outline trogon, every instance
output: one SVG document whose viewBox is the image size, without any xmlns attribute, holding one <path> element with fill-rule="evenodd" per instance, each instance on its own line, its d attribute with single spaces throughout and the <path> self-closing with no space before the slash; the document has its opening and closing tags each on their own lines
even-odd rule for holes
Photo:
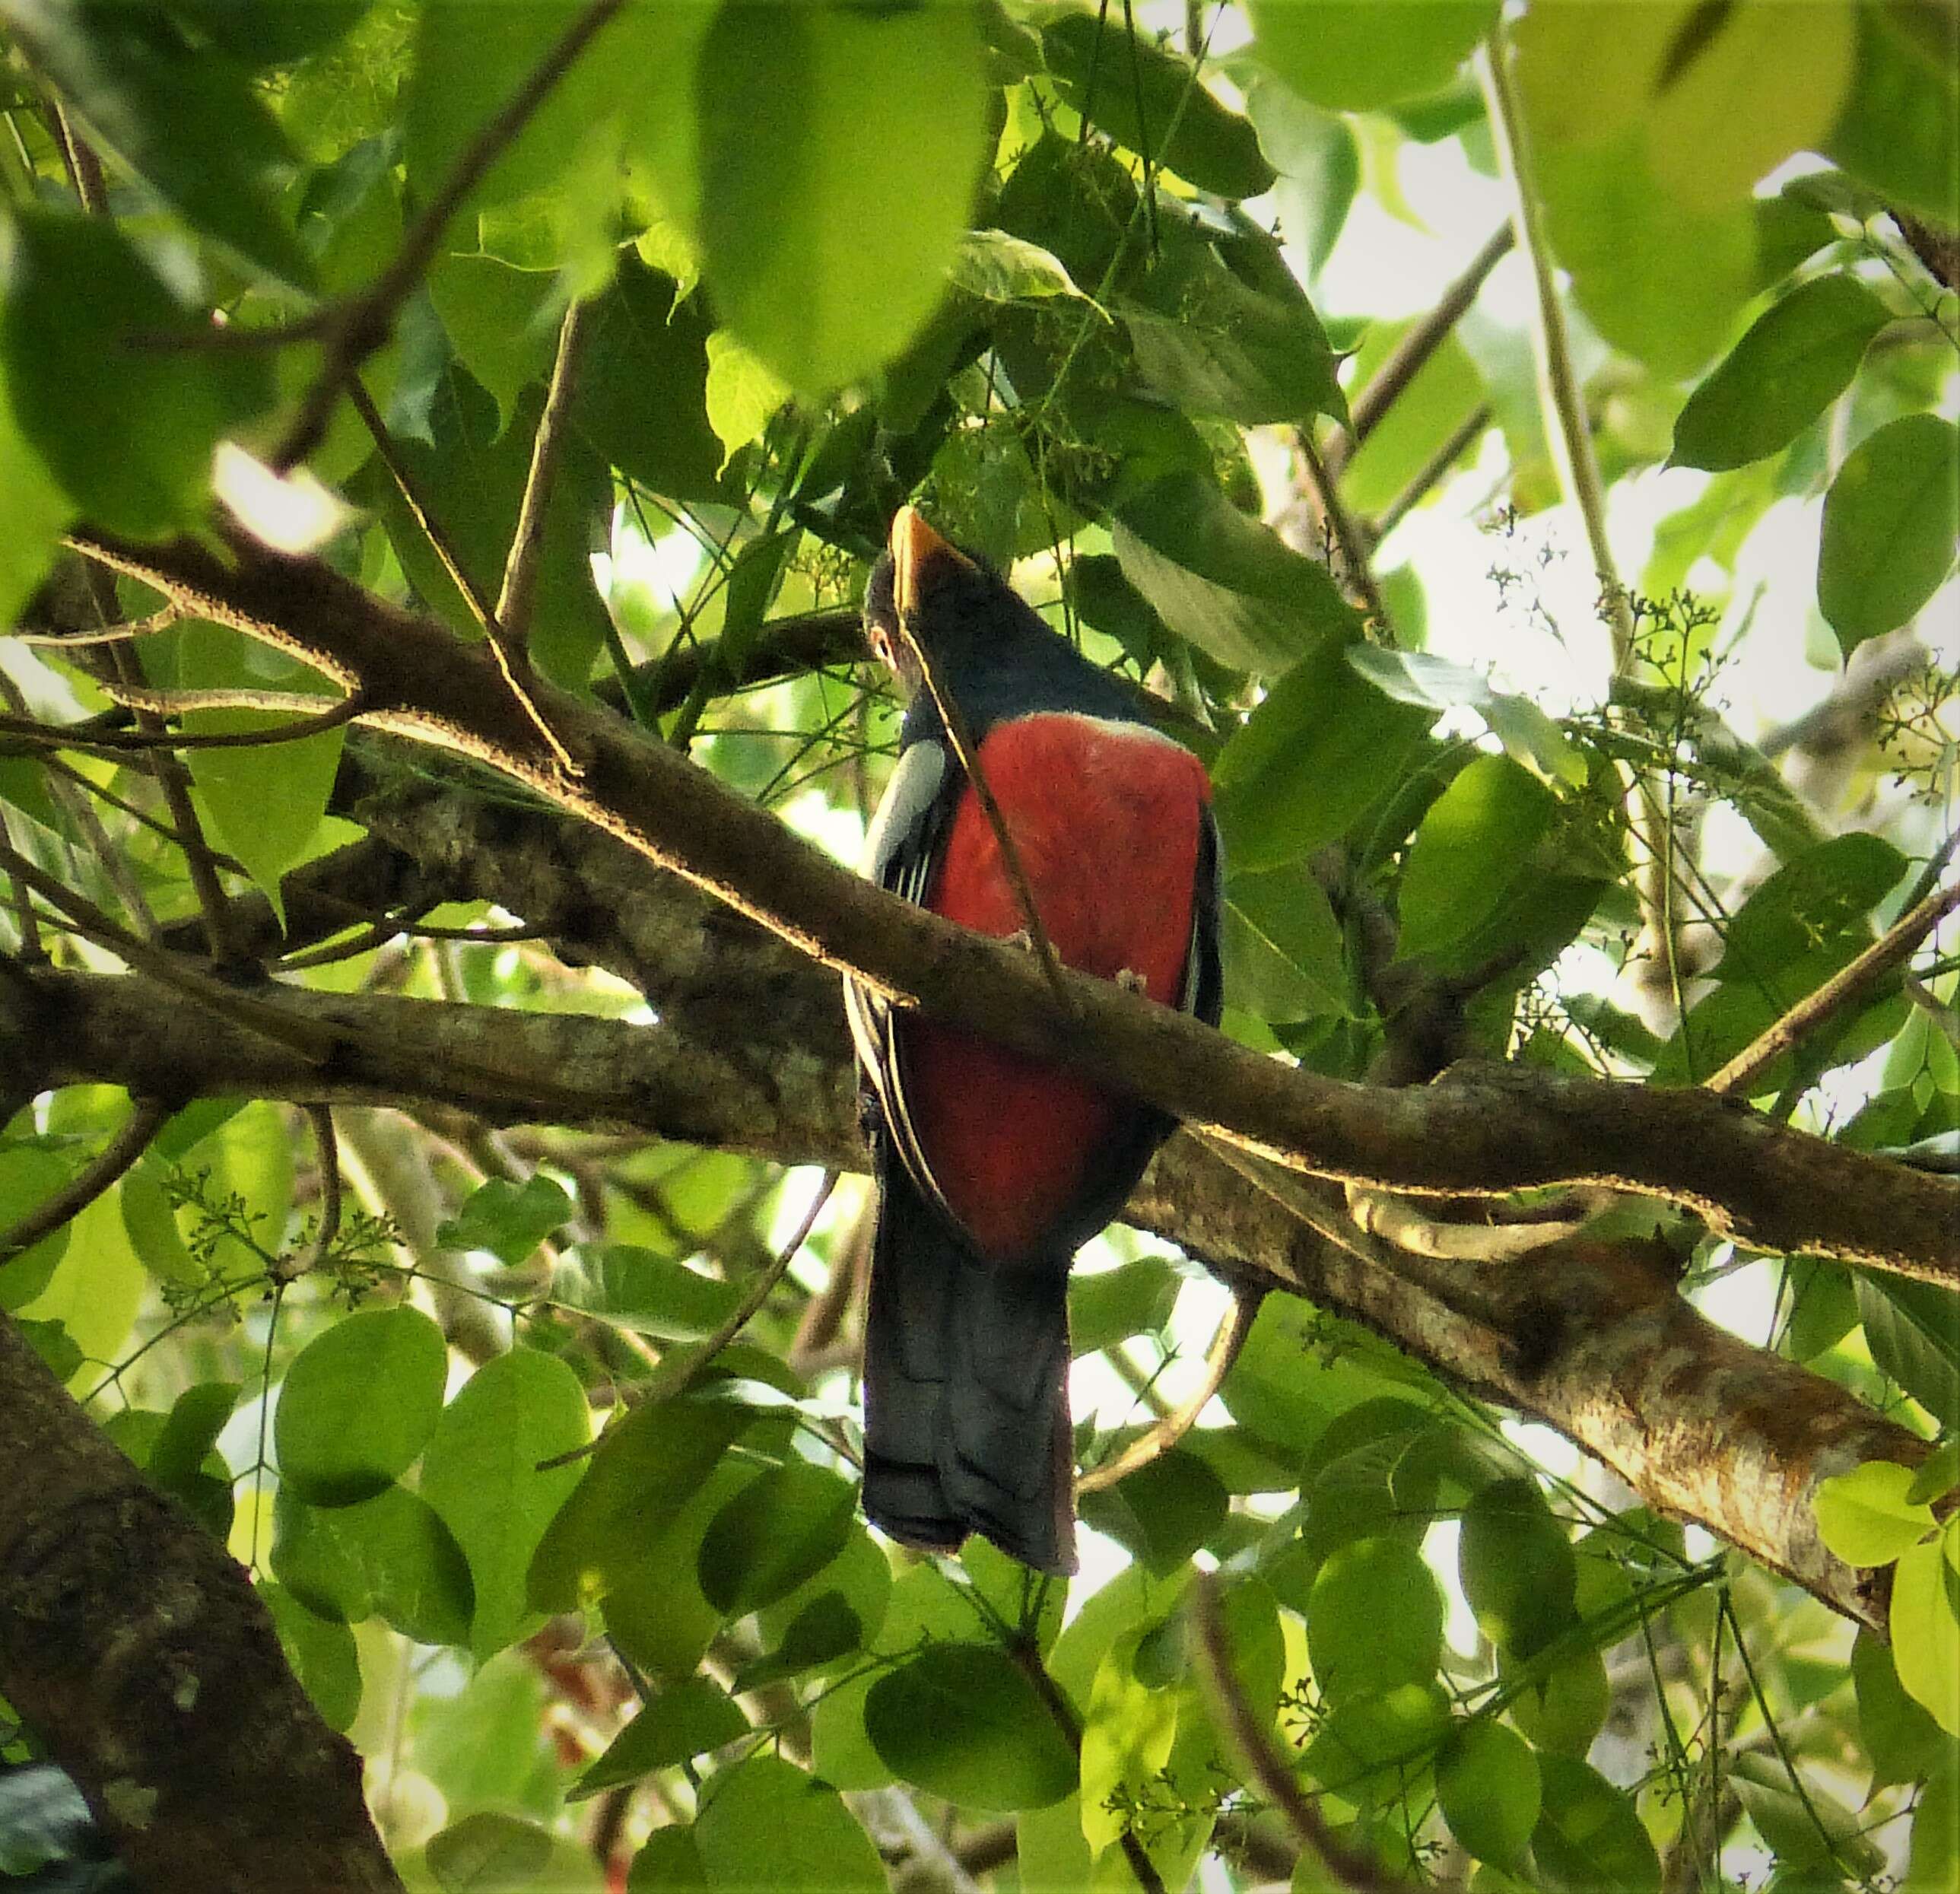
<svg viewBox="0 0 1960 1894">
<path fill-rule="evenodd" d="M 1067 1284 L 1075 1252 L 1118 1214 L 1172 1121 L 1160 1112 L 847 984 L 847 1001 L 869 1105 L 880 1198 L 864 1348 L 864 1511 L 891 1536 L 918 1546 L 950 1551 L 976 1531 L 1029 1567 L 1062 1574 L 1075 1568 Z M 969 928 L 1035 948 L 1036 939 L 991 820 L 968 779 L 934 694 L 943 697 L 998 810 L 1048 942 L 1064 962 L 1217 1023 L 1220 1004 L 1219 847 L 1202 764 L 1143 719 L 1139 694 L 1081 657 L 982 561 L 950 545 L 912 508 L 901 509 L 869 581 L 864 612 L 868 641 L 910 692 L 897 765 L 868 837 L 867 872 L 884 887 Z"/>
</svg>

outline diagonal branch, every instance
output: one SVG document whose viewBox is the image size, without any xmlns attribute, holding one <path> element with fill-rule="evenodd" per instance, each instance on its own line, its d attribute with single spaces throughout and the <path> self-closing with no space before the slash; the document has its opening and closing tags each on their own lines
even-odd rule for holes
<svg viewBox="0 0 1960 1894">
<path fill-rule="evenodd" d="M 1871 991 L 1904 963 L 1943 920 L 1960 908 L 1960 881 L 1930 893 L 1897 921 L 1883 936 L 1766 1028 L 1758 1037 L 1704 1081 L 1705 1089 L 1722 1095 L 1746 1094 L 1748 1087 L 1780 1057 L 1798 1045 L 1828 1019 Z"/>
<path fill-rule="evenodd" d="M 1718 1231 L 1767 1250 L 1821 1253 L 1931 1281 L 1960 1282 L 1960 1186 L 1767 1121 L 1704 1092 L 1669 1091 L 1522 1066 L 1459 1065 L 1432 1086 L 1397 1089 L 1338 1082 L 1262 1057 L 1185 1016 L 1094 978 L 1058 969 L 1080 1034 L 1026 953 L 951 924 L 867 884 L 692 763 L 608 713 L 539 681 L 539 705 L 587 761 L 584 775 L 569 779 L 508 693 L 488 654 L 461 649 L 437 625 L 370 596 L 322 563 L 260 549 L 234 534 L 224 559 L 199 545 L 143 547 L 84 535 L 82 549 L 143 578 L 180 605 L 284 649 L 370 695 L 371 721 L 393 732 L 474 757 L 695 883 L 825 964 L 854 974 L 899 1006 L 922 1007 L 1017 1052 L 1064 1064 L 1293 1168 L 1341 1181 L 1419 1192 L 1495 1195 L 1542 1185 L 1591 1183 L 1664 1198 L 1693 1209 Z"/>
</svg>

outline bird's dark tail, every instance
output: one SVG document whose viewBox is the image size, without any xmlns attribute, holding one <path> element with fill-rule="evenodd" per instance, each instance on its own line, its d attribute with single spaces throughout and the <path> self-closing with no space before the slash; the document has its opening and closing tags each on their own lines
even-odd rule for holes
<svg viewBox="0 0 1960 1894">
<path fill-rule="evenodd" d="M 885 1195 L 873 1258 L 864 1355 L 866 1450 L 863 1500 L 865 1514 L 892 1536 L 910 1544 L 949 1551 L 976 1531 L 1027 1565 L 1058 1574 L 1075 1570 L 1072 1447 L 1067 1384 L 1070 1354 L 1066 1296 L 1069 1257 L 1003 1269 L 982 1262 L 921 1198 L 901 1164 L 882 1164 Z"/>
</svg>

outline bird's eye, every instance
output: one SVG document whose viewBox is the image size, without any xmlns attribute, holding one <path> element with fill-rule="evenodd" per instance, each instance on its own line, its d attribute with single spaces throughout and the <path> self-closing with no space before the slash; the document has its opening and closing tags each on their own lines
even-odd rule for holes
<svg viewBox="0 0 1960 1894">
<path fill-rule="evenodd" d="M 875 627 L 870 629 L 869 640 L 873 655 L 879 662 L 889 667 L 892 662 L 891 648 L 888 637 L 882 629 Z"/>
</svg>

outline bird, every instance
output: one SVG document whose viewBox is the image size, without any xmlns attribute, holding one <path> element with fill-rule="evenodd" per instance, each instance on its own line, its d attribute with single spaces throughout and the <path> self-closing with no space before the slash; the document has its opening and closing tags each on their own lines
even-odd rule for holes
<svg viewBox="0 0 1960 1894">
<path fill-rule="evenodd" d="M 864 1512 L 890 1538 L 926 1551 L 954 1552 L 975 1532 L 1033 1571 L 1067 1576 L 1077 1567 L 1067 1288 L 1076 1251 L 1115 1218 L 1174 1121 L 1161 1110 L 907 1008 L 847 977 L 845 998 L 860 1069 L 878 1195 L 864 1349 Z M 1203 763 L 1147 721 L 1144 694 L 1093 664 L 1037 614 L 984 558 L 959 549 L 905 505 L 869 575 L 863 611 L 867 644 L 909 695 L 894 772 L 867 832 L 864 871 L 881 887 L 938 915 L 1130 988 L 1216 1025 L 1221 1010 L 1220 845 Z M 962 765 L 969 756 L 996 807 L 991 814 Z"/>
</svg>

